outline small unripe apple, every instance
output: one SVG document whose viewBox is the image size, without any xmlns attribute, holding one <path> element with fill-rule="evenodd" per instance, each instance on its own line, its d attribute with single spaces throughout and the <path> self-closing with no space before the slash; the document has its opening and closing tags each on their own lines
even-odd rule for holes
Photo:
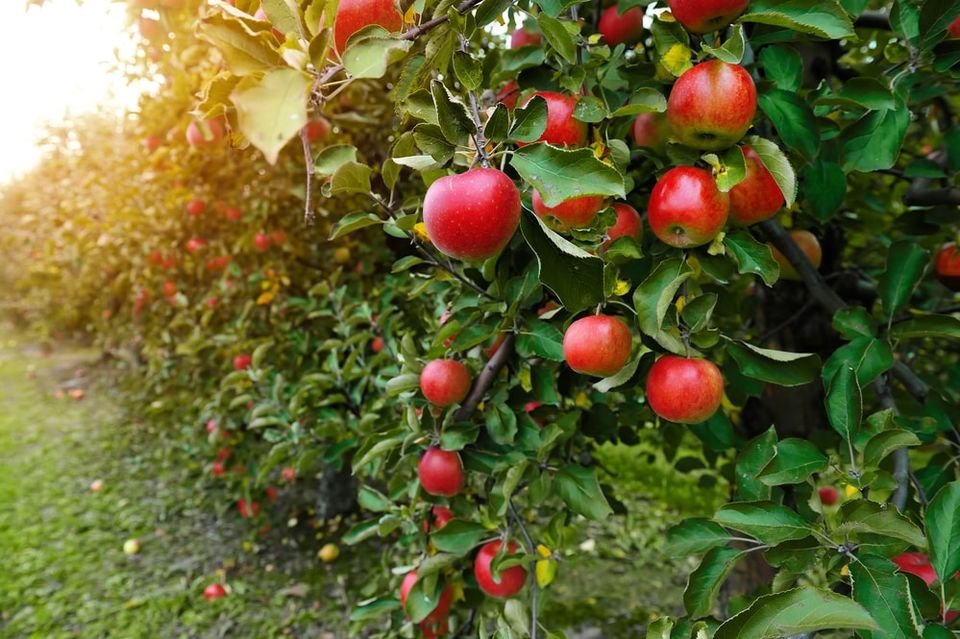
<svg viewBox="0 0 960 639">
<path fill-rule="evenodd" d="M 436 607 L 431 611 L 423 621 L 423 623 L 440 622 L 446 619 L 452 604 L 452 592 L 448 585 L 445 585 L 440 593 Z M 406 610 L 406 604 L 410 593 L 417 581 L 417 571 L 412 571 L 407 573 L 402 581 L 400 591 L 400 599 L 402 607 Z"/>
<path fill-rule="evenodd" d="M 448 256 L 461 260 L 482 261 L 497 255 L 510 241 L 519 224 L 521 209 L 519 192 L 514 183 L 505 173 L 493 168 L 473 168 L 463 173 L 439 178 L 430 185 L 424 198 L 423 219 L 429 239 L 439 251 Z"/>
<path fill-rule="evenodd" d="M 531 197 L 533 209 L 538 216 L 545 219 L 553 218 L 558 222 L 557 226 L 559 230 L 582 228 L 590 226 L 603 205 L 604 198 L 599 196 L 590 196 L 578 197 L 566 200 L 554 207 L 546 207 L 538 191 L 534 190 Z"/>
<path fill-rule="evenodd" d="M 653 233 L 666 244 L 680 248 L 696 247 L 711 242 L 719 233 L 726 223 L 729 211 L 729 195 L 720 191 L 711 173 L 695 167 L 682 166 L 671 169 L 659 179 L 653 190 L 649 201 L 647 218 Z"/>
<path fill-rule="evenodd" d="M 566 330 L 563 340 L 563 350 L 566 363 L 576 372 L 602 377 L 609 377 L 620 371 L 626 364 L 630 356 L 632 345 L 632 336 L 630 330 L 622 320 L 614 316 L 600 315 L 591 315 L 575 321 Z"/>
<path fill-rule="evenodd" d="M 574 118 L 573 113 L 579 99 L 576 95 L 547 91 L 540 91 L 524 99 L 524 106 L 537 95 L 546 101 L 547 111 L 547 121 L 544 131 L 538 140 L 554 145 L 564 147 L 576 147 L 583 146 L 587 140 L 587 124 Z"/>
<path fill-rule="evenodd" d="M 720 30 L 726 27 L 744 11 L 748 4 L 748 0 L 669 0 L 669 7 L 673 17 L 689 31 L 693 33 L 702 34 Z"/>
<path fill-rule="evenodd" d="M 252 358 L 250 354 L 245 353 L 236 355 L 233 359 L 233 368 L 238 371 L 245 370 L 251 366 L 252 362 Z"/>
<path fill-rule="evenodd" d="M 141 549 L 141 544 L 139 540 L 134 538 L 126 541 L 123 545 L 123 552 L 128 555 L 135 555 L 139 553 Z"/>
<path fill-rule="evenodd" d="M 745 178 L 729 191 L 730 203 L 730 218 L 733 223 L 746 226 L 772 218 L 784 205 L 783 194 L 773 176 L 763 163 L 754 149 L 745 144 L 742 149 L 746 170 Z"/>
<path fill-rule="evenodd" d="M 804 230 L 793 230 L 789 234 L 816 270 L 820 267 L 822 260 L 822 250 L 819 241 L 811 232 Z M 770 245 L 774 258 L 780 266 L 780 279 L 798 281 L 802 279 L 799 273 L 785 256 L 775 247 Z"/>
<path fill-rule="evenodd" d="M 430 361 L 423 369 L 420 376 L 420 388 L 426 398 L 437 407 L 443 408 L 463 401 L 469 391 L 471 382 L 471 374 L 465 365 L 458 361 L 446 359 L 439 359 Z"/>
<path fill-rule="evenodd" d="M 204 201 L 198 198 L 195 198 L 188 202 L 186 206 L 186 210 L 189 215 L 196 216 L 203 214 L 206 210 L 206 206 Z"/>
<path fill-rule="evenodd" d="M 330 122 L 326 118 L 319 116 L 307 123 L 304 128 L 308 141 L 312 143 L 318 142 L 324 140 L 329 134 L 331 130 Z"/>
<path fill-rule="evenodd" d="M 428 449 L 421 458 L 418 465 L 418 475 L 422 487 L 427 493 L 435 496 L 452 497 L 458 494 L 462 490 L 465 479 L 464 471 L 461 459 L 458 453 L 434 447 Z"/>
<path fill-rule="evenodd" d="M 838 502 L 839 494 L 836 488 L 832 486 L 823 486 L 818 489 L 818 493 L 821 503 L 825 506 L 833 506 Z"/>
<path fill-rule="evenodd" d="M 255 249 L 262 252 L 269 249 L 271 245 L 271 239 L 265 232 L 260 231 L 255 234 L 252 242 Z"/>
<path fill-rule="evenodd" d="M 521 590 L 526 582 L 527 572 L 523 566 L 514 566 L 501 570 L 498 577 L 494 577 L 492 569 L 492 563 L 499 553 L 502 546 L 500 539 L 483 545 L 475 558 L 474 572 L 478 585 L 487 595 L 497 598 L 507 598 L 511 597 Z M 516 543 L 510 542 L 508 549 L 508 554 L 515 554 L 518 550 Z"/>
<path fill-rule="evenodd" d="M 90 490 L 95 493 L 101 492 L 105 483 L 100 479 L 92 481 L 90 485 Z"/>
<path fill-rule="evenodd" d="M 515 30 L 511 35 L 510 48 L 515 49 L 525 46 L 532 45 L 539 45 L 541 42 L 541 38 L 540 34 L 533 32 L 521 27 Z"/>
<path fill-rule="evenodd" d="M 350 249 L 347 247 L 339 247 L 333 251 L 333 259 L 336 264 L 345 264 L 350 261 L 351 257 Z"/>
<path fill-rule="evenodd" d="M 956 244 L 949 243 L 942 246 L 936 254 L 935 263 L 935 271 L 937 279 L 945 286 L 951 290 L 956 291 L 960 291 L 960 250 Z"/>
<path fill-rule="evenodd" d="M 218 583 L 213 583 L 206 586 L 203 592 L 204 599 L 207 601 L 211 601 L 223 598 L 227 595 L 226 590 L 222 584 Z"/>
<path fill-rule="evenodd" d="M 719 150 L 727 148 L 739 141 L 750 127 L 757 108 L 757 95 L 754 83 L 748 72 L 741 66 L 714 59 L 697 65 L 683 73 L 671 90 L 667 108 L 667 118 L 672 135 L 684 145 L 701 150 Z"/>
<path fill-rule="evenodd" d="M 665 113 L 654 112 L 652 113 L 641 113 L 636 116 L 631 132 L 636 146 L 650 149 L 659 153 L 663 153 L 668 137 L 668 126 Z"/>
<path fill-rule="evenodd" d="M 639 7 L 631 8 L 621 14 L 617 3 L 602 11 L 598 26 L 598 32 L 603 36 L 604 42 L 612 47 L 618 44 L 633 44 L 641 39 L 643 32 L 643 21 L 644 11 Z"/>
<path fill-rule="evenodd" d="M 603 246 L 608 246 L 621 237 L 631 237 L 640 242 L 643 235 L 643 226 L 641 217 L 634 207 L 625 203 L 615 203 L 613 207 L 617 215 L 615 224 L 607 230 L 607 239 Z"/>
<path fill-rule="evenodd" d="M 716 412 L 722 401 L 724 390 L 724 381 L 718 366 L 704 359 L 686 358 L 670 355 L 665 355 L 658 359 L 651 368 L 647 379 L 646 390 L 647 402 L 656 414 L 669 421 L 684 424 L 695 424 L 704 422 Z"/>
<path fill-rule="evenodd" d="M 391 32 L 400 30 L 403 25 L 403 17 L 392 0 L 341 0 L 337 6 L 334 29 L 334 45 L 337 52 L 343 53 L 350 37 L 363 28 L 372 25 L 378 25 Z"/>
<path fill-rule="evenodd" d="M 186 132 L 186 139 L 191 146 L 196 147 L 214 143 L 222 139 L 224 132 L 223 125 L 219 118 L 208 120 L 202 125 L 192 121 L 188 126 Z"/>
<path fill-rule="evenodd" d="M 338 546 L 332 543 L 328 543 L 322 546 L 318 552 L 318 558 L 325 563 L 330 563 L 334 561 L 339 557 L 340 551 Z"/>
</svg>

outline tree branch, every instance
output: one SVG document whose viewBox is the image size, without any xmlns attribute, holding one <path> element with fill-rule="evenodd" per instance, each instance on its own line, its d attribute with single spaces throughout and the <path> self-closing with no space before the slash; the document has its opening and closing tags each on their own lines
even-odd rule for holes
<svg viewBox="0 0 960 639">
<path fill-rule="evenodd" d="M 900 512 L 904 511 L 907 503 L 910 478 L 909 453 L 907 448 L 903 447 L 894 451 L 894 466 L 893 477 L 897 486 L 889 500 Z M 894 415 L 900 414 L 891 392 L 885 375 L 881 375 L 874 381 L 873 385 L 878 395 L 882 407 L 893 411 Z"/>
<path fill-rule="evenodd" d="M 532 578 L 531 593 L 531 630 L 530 639 L 537 639 L 539 622 L 538 617 L 538 602 L 539 588 L 536 579 L 536 561 L 531 561 L 529 569 Z M 520 517 L 513 503 L 512 498 L 508 502 L 508 507 L 510 515 L 521 532 L 530 554 L 536 554 L 536 545 L 524 523 Z"/>
<path fill-rule="evenodd" d="M 909 206 L 915 206 L 960 205 L 960 188 L 950 188 L 916 191 L 909 189 L 904 198 L 904 202 Z"/>
<path fill-rule="evenodd" d="M 315 217 L 312 206 L 312 196 L 314 176 L 315 170 L 309 138 L 306 127 L 302 127 L 300 134 L 305 158 L 306 170 L 305 200 L 304 221 L 309 226 L 315 222 Z"/>
<path fill-rule="evenodd" d="M 454 421 L 465 421 L 470 418 L 483 398 L 494 382 L 498 374 L 514 351 L 516 337 L 514 333 L 509 333 L 496 352 L 487 362 L 473 386 L 467 398 L 454 415 Z"/>
<path fill-rule="evenodd" d="M 878 10 L 876 11 L 865 11 L 856 19 L 854 27 L 858 28 L 862 28 L 880 30 L 891 30 L 891 26 L 888 14 L 884 11 Z"/>
</svg>

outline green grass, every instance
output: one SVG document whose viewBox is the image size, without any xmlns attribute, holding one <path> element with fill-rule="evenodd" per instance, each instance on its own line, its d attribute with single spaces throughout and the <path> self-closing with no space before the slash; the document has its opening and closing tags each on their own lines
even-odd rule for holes
<svg viewBox="0 0 960 639">
<path fill-rule="evenodd" d="M 198 471 L 185 454 L 147 427 L 126 423 L 110 390 L 93 384 L 82 401 L 54 398 L 55 388 L 92 360 L 95 354 L 71 349 L 46 357 L 10 339 L 10 332 L 0 332 L 0 637 L 124 637 L 341 637 L 349 581 L 336 574 L 350 558 L 329 566 L 319 564 L 310 551 L 297 547 L 301 541 L 277 531 L 263 545 L 230 513 L 217 513 L 198 486 Z M 204 586 L 223 577 L 233 590 L 226 599 L 208 604 L 201 595 Z M 130 558 L 121 551 L 124 541 L 135 536 L 142 541 L 142 553 Z M 99 494 L 89 491 L 92 480 L 103 479 L 105 487 Z M 308 585 L 306 593 L 287 590 L 298 583 Z M 284 517 L 273 526 L 282 529 Z"/>
</svg>

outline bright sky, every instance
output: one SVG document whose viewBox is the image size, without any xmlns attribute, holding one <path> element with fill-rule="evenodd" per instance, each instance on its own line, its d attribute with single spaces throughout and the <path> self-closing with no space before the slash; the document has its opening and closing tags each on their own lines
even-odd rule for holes
<svg viewBox="0 0 960 639">
<path fill-rule="evenodd" d="M 126 26 L 125 5 L 107 0 L 84 0 L 80 7 L 75 0 L 47 0 L 42 7 L 26 6 L 26 0 L 0 0 L 0 24 L 4 26 L 0 44 L 0 58 L 3 62 L 3 98 L 0 102 L 0 185 L 32 167 L 41 155 L 36 143 L 45 122 L 58 122 L 67 115 L 135 105 L 137 94 L 126 86 L 122 78 L 110 75 L 111 64 L 119 53 L 124 58 L 132 58 L 135 47 L 132 28 Z"/>
</svg>

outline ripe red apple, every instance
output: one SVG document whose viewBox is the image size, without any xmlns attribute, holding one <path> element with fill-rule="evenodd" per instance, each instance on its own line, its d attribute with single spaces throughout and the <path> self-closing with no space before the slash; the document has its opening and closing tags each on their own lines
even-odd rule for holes
<svg viewBox="0 0 960 639">
<path fill-rule="evenodd" d="M 223 210 L 223 214 L 225 218 L 231 221 L 236 221 L 242 219 L 242 212 L 238 209 L 234 207 L 228 207 Z"/>
<path fill-rule="evenodd" d="M 227 595 L 227 593 L 223 585 L 219 583 L 213 583 L 206 586 L 203 592 L 203 595 L 206 601 L 211 601 L 223 598 Z"/>
<path fill-rule="evenodd" d="M 162 31 L 161 25 L 159 21 L 151 18 L 141 17 L 138 22 L 138 29 L 141 37 L 147 40 L 151 40 L 161 35 Z"/>
<path fill-rule="evenodd" d="M 455 517 L 449 508 L 442 506 L 434 506 L 431 511 L 433 516 L 433 529 L 437 531 L 441 529 Z"/>
<path fill-rule="evenodd" d="M 643 32 L 643 21 L 644 11 L 638 7 L 631 8 L 621 14 L 617 3 L 602 11 L 598 26 L 598 32 L 603 36 L 604 42 L 612 47 L 618 44 L 633 44 L 641 39 Z"/>
<path fill-rule="evenodd" d="M 464 485 L 465 478 L 461 458 L 457 452 L 447 451 L 434 447 L 428 449 L 421 458 L 418 465 L 418 474 L 421 485 L 427 493 L 435 496 L 452 497 L 458 494 Z"/>
<path fill-rule="evenodd" d="M 211 467 L 211 472 L 214 476 L 218 477 L 222 476 L 225 472 L 225 466 L 223 462 L 219 461 L 215 461 Z"/>
<path fill-rule="evenodd" d="M 281 475 L 284 480 L 288 482 L 292 482 L 295 481 L 297 474 L 295 468 L 289 466 L 282 468 Z"/>
<path fill-rule="evenodd" d="M 262 252 L 268 250 L 271 244 L 271 239 L 265 232 L 260 231 L 255 234 L 252 242 L 255 249 Z"/>
<path fill-rule="evenodd" d="M 695 167 L 681 166 L 672 169 L 661 177 L 652 191 L 648 206 L 647 218 L 653 233 L 666 244 L 680 248 L 688 248 L 706 244 L 713 240 L 726 224 L 729 211 L 729 194 L 720 192 L 711 173 Z"/>
<path fill-rule="evenodd" d="M 960 38 L 960 17 L 956 19 L 948 25 L 947 30 L 951 38 Z"/>
<path fill-rule="evenodd" d="M 334 32 L 334 43 L 336 51 L 342 54 L 345 49 L 348 39 L 359 30 L 370 25 L 378 25 L 391 32 L 399 30 L 403 25 L 403 17 L 392 0 L 341 0 L 338 5 L 335 19 Z"/>
<path fill-rule="evenodd" d="M 233 366 L 234 370 L 239 371 L 248 369 L 252 363 L 252 359 L 251 355 L 245 353 L 236 355 L 233 359 Z"/>
<path fill-rule="evenodd" d="M 144 145 L 147 151 L 151 153 L 159 149 L 162 144 L 162 140 L 160 136 L 154 135 L 149 135 L 144 141 Z"/>
<path fill-rule="evenodd" d="M 794 230 L 789 233 L 794 241 L 806 256 L 815 269 L 819 268 L 822 262 L 822 250 L 818 239 L 811 232 L 804 230 Z M 780 279 L 791 280 L 798 281 L 802 279 L 798 272 L 784 255 L 775 247 L 770 245 L 774 259 L 777 261 L 780 267 Z"/>
<path fill-rule="evenodd" d="M 500 571 L 499 576 L 494 578 L 492 567 L 492 563 L 499 553 L 503 543 L 497 539 L 482 546 L 476 557 L 474 565 L 474 574 L 480 589 L 490 596 L 498 598 L 507 598 L 511 597 L 521 590 L 526 582 L 527 572 L 523 566 L 513 566 Z M 509 555 L 517 552 L 517 545 L 511 541 L 507 549 Z"/>
<path fill-rule="evenodd" d="M 186 139 L 191 146 L 196 147 L 214 143 L 220 140 L 224 135 L 224 130 L 222 122 L 217 117 L 199 125 L 197 122 L 191 122 L 188 126 L 186 132 Z"/>
<path fill-rule="evenodd" d="M 276 488 L 272 486 L 267 486 L 264 492 L 268 500 L 272 503 L 276 502 L 278 496 L 278 492 Z"/>
<path fill-rule="evenodd" d="M 231 449 L 228 447 L 222 447 L 218 450 L 215 460 L 221 462 L 226 460 L 230 457 L 231 453 Z"/>
<path fill-rule="evenodd" d="M 573 113 L 578 101 L 578 96 L 548 91 L 540 91 L 525 99 L 523 103 L 525 106 L 533 97 L 540 96 L 546 101 L 547 109 L 547 122 L 543 133 L 538 140 L 557 146 L 583 146 L 587 140 L 587 124 L 574 118 Z"/>
<path fill-rule="evenodd" d="M 383 338 L 379 336 L 375 336 L 370 342 L 370 346 L 371 350 L 375 353 L 381 353 L 385 346 L 385 342 Z"/>
<path fill-rule="evenodd" d="M 458 361 L 446 359 L 439 359 L 430 361 L 423 369 L 420 376 L 420 388 L 426 398 L 436 406 L 442 408 L 463 401 L 469 391 L 471 382 L 471 374 L 465 365 Z"/>
<path fill-rule="evenodd" d="M 216 308 L 219 302 L 218 303 L 218 298 L 214 297 L 209 297 L 205 302 L 208 308 L 212 309 Z"/>
<path fill-rule="evenodd" d="M 242 518 L 247 518 L 256 517 L 259 513 L 260 508 L 258 502 L 250 500 L 238 500 L 238 509 Z"/>
<path fill-rule="evenodd" d="M 566 200 L 554 207 L 546 207 L 538 191 L 534 190 L 532 194 L 532 203 L 533 209 L 538 216 L 545 219 L 555 218 L 558 223 L 557 227 L 561 230 L 589 227 L 603 206 L 604 198 L 599 196 L 590 196 L 578 197 Z"/>
<path fill-rule="evenodd" d="M 563 341 L 563 350 L 566 363 L 577 372 L 602 377 L 614 375 L 624 367 L 629 359 L 632 346 L 632 338 L 630 330 L 622 320 L 616 317 L 604 315 L 593 315 L 576 320 L 566 330 Z"/>
<path fill-rule="evenodd" d="M 165 297 L 171 297 L 177 294 L 177 287 L 176 283 L 170 280 L 166 280 L 162 286 L 162 290 Z"/>
<path fill-rule="evenodd" d="M 825 506 L 834 506 L 838 501 L 839 497 L 839 493 L 835 487 L 831 486 L 823 486 L 818 489 L 818 492 L 821 503 Z"/>
<path fill-rule="evenodd" d="M 191 254 L 203 249 L 207 246 L 207 241 L 203 238 L 194 236 L 189 240 L 186 245 L 186 250 Z"/>
<path fill-rule="evenodd" d="M 647 402 L 656 414 L 669 421 L 684 424 L 695 424 L 703 422 L 710 418 L 719 408 L 724 392 L 724 381 L 718 366 L 704 359 L 686 358 L 670 355 L 665 355 L 655 362 L 648 375 L 646 387 Z"/>
<path fill-rule="evenodd" d="M 506 83 L 497 94 L 495 99 L 499 102 L 503 103 L 508 109 L 514 109 L 516 105 L 520 90 L 516 81 L 511 81 Z"/>
<path fill-rule="evenodd" d="M 533 32 L 521 27 L 515 30 L 511 36 L 510 48 L 515 49 L 529 45 L 539 45 L 541 42 L 541 38 L 540 34 Z"/>
<path fill-rule="evenodd" d="M 436 607 L 423 619 L 422 623 L 429 624 L 439 623 L 445 621 L 452 604 L 452 592 L 448 585 L 444 585 L 440 593 Z M 401 605 L 406 609 L 406 603 L 410 593 L 417 581 L 417 571 L 412 571 L 407 573 L 401 583 L 400 594 Z"/>
<path fill-rule="evenodd" d="M 701 150 L 718 150 L 727 148 L 739 141 L 750 127 L 757 108 L 757 95 L 754 83 L 748 72 L 741 66 L 714 59 L 697 65 L 683 73 L 671 90 L 667 108 L 667 118 L 672 135 L 684 145 Z"/>
<path fill-rule="evenodd" d="M 784 196 L 777 183 L 754 149 L 745 144 L 742 148 L 746 170 L 745 178 L 730 190 L 730 217 L 733 223 L 746 226 L 772 218 L 784 206 Z"/>
<path fill-rule="evenodd" d="M 673 17 L 689 31 L 694 33 L 701 34 L 720 30 L 727 26 L 743 12 L 748 4 L 748 0 L 669 0 L 669 7 Z"/>
<path fill-rule="evenodd" d="M 519 192 L 513 182 L 505 173 L 493 168 L 473 168 L 463 173 L 442 177 L 433 182 L 428 189 L 423 203 L 423 218 L 430 241 L 445 255 L 463 260 L 482 261 L 497 255 L 510 241 L 519 224 L 521 208 Z"/>
<path fill-rule="evenodd" d="M 183 0 L 160 0 L 160 6 L 171 9 L 179 9 L 183 7 Z"/>
<path fill-rule="evenodd" d="M 231 261 L 231 257 L 228 255 L 223 255 L 209 258 L 206 263 L 207 270 L 212 273 L 218 273 L 224 271 L 229 265 Z"/>
<path fill-rule="evenodd" d="M 639 242 L 642 238 L 643 234 L 643 228 L 641 216 L 632 205 L 624 203 L 615 203 L 613 207 L 617 215 L 616 223 L 607 230 L 607 239 L 603 246 L 608 246 L 621 237 L 632 237 Z"/>
<path fill-rule="evenodd" d="M 960 291 L 960 250 L 956 244 L 949 243 L 942 246 L 936 254 L 935 263 L 935 271 L 937 279 L 945 286 L 954 291 Z"/>
<path fill-rule="evenodd" d="M 205 427 L 208 434 L 213 434 L 217 432 L 218 428 L 218 424 L 216 420 L 211 419 L 206 423 Z"/>
<path fill-rule="evenodd" d="M 636 146 L 650 149 L 662 154 L 668 138 L 668 126 L 665 113 L 654 112 L 638 114 L 632 127 L 632 136 Z"/>
<path fill-rule="evenodd" d="M 161 252 L 157 250 L 149 252 L 147 260 L 149 264 L 155 266 L 159 266 L 163 264 L 164 259 Z"/>
<path fill-rule="evenodd" d="M 331 131 L 331 127 L 330 122 L 325 118 L 320 116 L 306 123 L 304 128 L 308 141 L 312 143 L 321 141 L 327 137 Z"/>
<path fill-rule="evenodd" d="M 197 216 L 202 214 L 206 211 L 206 206 L 204 201 L 198 198 L 195 198 L 187 203 L 186 208 L 187 213 L 193 216 Z"/>
</svg>

